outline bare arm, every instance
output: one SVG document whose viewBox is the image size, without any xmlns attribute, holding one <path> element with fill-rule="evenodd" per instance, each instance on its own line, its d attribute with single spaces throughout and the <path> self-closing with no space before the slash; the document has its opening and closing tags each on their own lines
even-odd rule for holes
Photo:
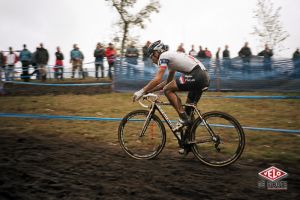
<svg viewBox="0 0 300 200">
<path fill-rule="evenodd" d="M 159 85 L 162 85 L 160 84 L 165 83 L 163 82 L 161 83 L 164 74 L 166 69 L 164 68 L 159 68 L 159 69 L 154 79 L 149 82 L 143 89 L 144 89 L 144 93 L 147 93 L 151 91 Z M 156 89 L 155 91 L 157 91 Z"/>
<path fill-rule="evenodd" d="M 175 71 L 170 71 L 168 76 L 167 80 L 162 82 L 152 89 L 153 90 L 148 91 L 149 93 L 161 90 L 161 88 L 162 90 L 164 86 L 173 80 L 175 73 Z"/>
</svg>

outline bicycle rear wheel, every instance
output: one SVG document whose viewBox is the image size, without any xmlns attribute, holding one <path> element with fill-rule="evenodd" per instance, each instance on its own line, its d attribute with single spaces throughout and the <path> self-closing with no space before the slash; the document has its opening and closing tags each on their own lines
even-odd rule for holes
<svg viewBox="0 0 300 200">
<path fill-rule="evenodd" d="M 244 132 L 241 126 L 237 120 L 231 116 L 225 113 L 217 111 L 214 111 L 203 114 L 203 118 L 207 124 L 208 128 L 203 123 L 200 118 L 196 119 L 191 130 L 190 141 L 192 144 L 192 150 L 195 156 L 202 162 L 207 165 L 215 167 L 221 167 L 229 165 L 235 162 L 241 155 L 243 151 L 245 144 L 245 137 Z M 209 128 L 213 133 L 215 137 L 212 137 L 209 132 Z"/>
<path fill-rule="evenodd" d="M 156 157 L 161 152 L 165 145 L 166 141 L 166 133 L 165 128 L 161 120 L 157 116 L 153 114 L 148 124 L 144 122 L 146 122 L 147 116 L 149 115 L 149 111 L 145 110 L 138 110 L 131 112 L 124 117 L 119 126 L 118 132 L 118 136 L 119 142 L 123 150 L 130 156 L 136 159 L 151 159 Z M 147 124 L 146 129 L 144 134 L 141 135 L 144 124 Z"/>
</svg>

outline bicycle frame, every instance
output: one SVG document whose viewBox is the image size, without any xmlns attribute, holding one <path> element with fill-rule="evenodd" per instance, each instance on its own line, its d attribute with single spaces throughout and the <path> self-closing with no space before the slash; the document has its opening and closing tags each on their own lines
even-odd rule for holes
<svg viewBox="0 0 300 200">
<path fill-rule="evenodd" d="M 153 101 L 146 99 L 151 102 L 150 110 L 145 122 L 143 126 L 143 128 L 140 134 L 140 138 L 141 137 L 144 135 L 147 128 L 150 122 L 151 116 L 156 112 L 154 111 L 158 110 L 160 114 L 167 124 L 175 137 L 176 137 L 178 141 L 181 141 L 181 138 L 175 133 L 178 131 L 182 128 L 183 128 L 183 125 L 181 123 L 179 126 L 175 127 L 168 117 L 167 115 L 161 107 L 161 105 L 165 105 L 169 106 L 171 105 L 170 103 L 162 102 L 158 101 L 157 98 Z M 196 113 L 199 117 L 203 123 L 203 124 L 207 129 L 211 136 L 213 141 L 217 143 L 218 139 L 211 128 L 210 127 L 203 118 L 200 112 L 197 107 L 193 104 L 185 104 L 182 106 L 188 106 L 193 108 L 193 112 L 197 112 Z M 144 107 L 146 107 L 141 102 L 139 103 Z"/>
</svg>

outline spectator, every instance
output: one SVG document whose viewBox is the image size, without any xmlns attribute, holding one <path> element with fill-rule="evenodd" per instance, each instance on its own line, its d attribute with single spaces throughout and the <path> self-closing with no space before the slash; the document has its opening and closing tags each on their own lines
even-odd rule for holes
<svg viewBox="0 0 300 200">
<path fill-rule="evenodd" d="M 23 49 L 20 53 L 20 60 L 22 64 L 22 73 L 21 78 L 26 82 L 28 82 L 30 79 L 29 70 L 29 66 L 31 63 L 32 57 L 32 53 L 26 48 L 26 44 L 23 45 Z"/>
<path fill-rule="evenodd" d="M 227 45 L 225 45 L 225 48 L 223 52 L 222 51 L 223 62 L 223 66 L 226 67 L 230 67 L 231 65 L 230 55 L 229 46 Z"/>
<path fill-rule="evenodd" d="M 5 73 L 5 77 L 6 81 L 13 81 L 14 79 L 14 71 L 15 65 L 18 61 L 18 56 L 13 52 L 13 48 L 11 47 L 9 47 L 9 52 L 6 57 L 6 62 Z"/>
<path fill-rule="evenodd" d="M 258 56 L 263 56 L 265 60 L 266 59 L 269 59 L 270 60 L 273 55 L 273 52 L 271 48 L 270 50 L 267 44 L 265 44 L 265 49 L 258 54 Z"/>
<path fill-rule="evenodd" d="M 134 46 L 133 42 L 126 50 L 125 56 L 128 63 L 136 65 L 138 64 L 138 60 L 139 54 L 138 49 Z"/>
<path fill-rule="evenodd" d="M 54 75 L 56 79 L 61 79 L 61 80 L 63 79 L 63 75 L 64 71 L 63 64 L 64 56 L 62 52 L 61 51 L 60 47 L 59 46 L 56 48 L 57 50 L 55 53 L 56 60 L 55 63 L 54 71 Z"/>
<path fill-rule="evenodd" d="M 216 56 L 217 61 L 220 57 L 220 53 L 221 49 L 220 46 L 217 50 L 216 55 Z"/>
<path fill-rule="evenodd" d="M 99 66 L 101 70 L 101 78 L 104 78 L 104 68 L 103 61 L 105 54 L 105 50 L 102 45 L 101 43 L 97 43 L 96 48 L 94 51 L 95 63 L 95 76 L 98 80 L 99 78 L 98 74 L 99 70 Z"/>
<path fill-rule="evenodd" d="M 230 57 L 230 51 L 228 50 L 229 46 L 227 45 L 225 45 L 225 50 L 223 52 L 223 60 L 225 58 L 229 59 Z"/>
<path fill-rule="evenodd" d="M 300 68 L 300 52 L 298 47 L 295 52 L 293 54 L 293 59 L 294 67 L 298 69 Z"/>
<path fill-rule="evenodd" d="M 150 58 L 149 58 L 147 53 L 148 51 L 148 47 L 150 46 L 151 42 L 149 41 L 147 41 L 145 45 L 144 45 L 142 49 L 143 53 L 143 58 L 142 58 L 144 63 L 144 67 L 145 66 L 147 67 L 152 66 L 152 62 Z"/>
<path fill-rule="evenodd" d="M 76 45 L 78 44 L 74 44 L 73 46 L 73 50 L 70 52 L 70 56 L 71 58 L 70 63 L 72 63 L 72 74 L 71 78 L 74 78 L 75 76 L 75 72 L 78 68 L 79 72 L 79 77 L 83 78 L 84 80 L 83 66 L 82 66 L 83 64 L 84 56 L 82 52 L 80 51 L 78 46 Z"/>
<path fill-rule="evenodd" d="M 115 49 L 112 43 L 109 43 L 109 46 L 107 47 L 105 51 L 105 55 L 107 58 L 108 63 L 109 67 L 109 69 L 108 74 L 110 79 L 112 79 L 112 72 L 111 70 L 113 66 L 114 68 L 114 64 L 116 60 L 116 54 L 117 54 Z"/>
<path fill-rule="evenodd" d="M 37 63 L 36 59 L 37 60 L 36 56 L 37 58 L 36 54 L 37 56 L 37 52 L 39 48 L 38 46 L 36 49 L 37 50 L 32 53 L 31 65 L 33 66 L 34 70 L 31 74 L 31 76 L 35 74 L 36 74 L 36 78 L 38 81 L 39 77 L 39 72 L 37 64 Z"/>
<path fill-rule="evenodd" d="M 250 59 L 252 55 L 251 49 L 248 46 L 248 42 L 245 42 L 244 46 L 241 49 L 238 53 L 238 55 L 242 58 L 243 64 L 243 74 L 245 75 L 247 71 L 248 75 L 250 72 Z"/>
<path fill-rule="evenodd" d="M 177 51 L 178 52 L 186 53 L 185 52 L 185 50 L 183 46 L 185 45 L 182 43 L 178 46 Z"/>
<path fill-rule="evenodd" d="M 5 61 L 5 57 L 2 51 L 0 49 L 0 94 L 4 94 L 3 84 L 2 79 L 2 73 L 4 70 Z"/>
<path fill-rule="evenodd" d="M 211 51 L 209 50 L 208 49 L 206 46 L 205 51 L 205 58 L 211 59 L 212 55 Z"/>
<path fill-rule="evenodd" d="M 245 58 L 250 58 L 252 55 L 251 49 L 248 47 L 248 43 L 247 41 L 244 45 L 244 47 L 242 47 L 238 54 L 239 54 L 240 57 Z"/>
<path fill-rule="evenodd" d="M 192 45 L 191 48 L 190 52 L 189 50 L 189 55 L 193 56 L 194 57 L 198 56 L 197 55 L 197 53 L 195 49 L 194 50 L 194 45 Z"/>
<path fill-rule="evenodd" d="M 300 58 L 300 52 L 298 47 L 295 52 L 293 54 L 293 60 L 299 60 Z"/>
<path fill-rule="evenodd" d="M 272 67 L 271 58 L 273 56 L 273 52 L 271 48 L 270 50 L 267 44 L 265 44 L 265 49 L 259 53 L 258 52 L 258 56 L 263 56 L 264 58 L 264 68 L 266 71 L 270 71 Z"/>
<path fill-rule="evenodd" d="M 40 47 L 37 50 L 35 57 L 39 72 L 38 74 L 39 76 L 38 80 L 39 79 L 43 81 L 46 81 L 47 76 L 47 72 L 46 68 L 49 60 L 49 54 L 47 50 L 47 49 L 44 48 L 43 43 L 40 43 Z"/>
<path fill-rule="evenodd" d="M 199 46 L 199 50 L 197 56 L 201 59 L 207 58 L 206 57 L 205 52 L 202 47 L 203 46 Z"/>
</svg>

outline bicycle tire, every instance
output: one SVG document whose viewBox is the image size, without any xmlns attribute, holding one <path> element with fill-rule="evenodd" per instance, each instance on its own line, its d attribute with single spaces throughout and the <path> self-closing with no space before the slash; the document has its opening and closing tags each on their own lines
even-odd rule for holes
<svg viewBox="0 0 300 200">
<path fill-rule="evenodd" d="M 151 117 L 151 119 L 144 136 L 139 136 L 143 127 L 145 121 L 149 113 L 149 110 L 137 110 L 129 113 L 124 117 L 120 123 L 118 130 L 118 138 L 120 145 L 125 152 L 130 156 L 136 159 L 152 159 L 159 155 L 163 149 L 165 145 L 166 141 L 166 131 L 164 126 L 161 120 L 154 113 Z"/>
<path fill-rule="evenodd" d="M 227 166 L 233 163 L 238 160 L 242 153 L 244 149 L 245 145 L 245 135 L 242 127 L 238 121 L 233 117 L 227 113 L 216 111 L 212 111 L 203 114 L 202 117 L 213 131 L 220 139 L 220 143 L 216 149 L 215 143 L 209 133 L 207 128 L 203 124 L 201 119 L 197 118 L 193 123 L 189 138 L 190 142 L 192 145 L 192 151 L 197 159 L 198 159 L 203 163 L 209 166 L 216 167 L 222 167 Z"/>
</svg>

